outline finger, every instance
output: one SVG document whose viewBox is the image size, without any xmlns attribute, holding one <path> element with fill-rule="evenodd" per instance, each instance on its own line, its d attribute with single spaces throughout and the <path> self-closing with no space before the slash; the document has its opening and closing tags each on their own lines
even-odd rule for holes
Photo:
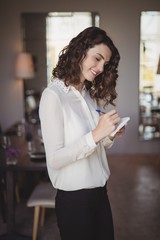
<svg viewBox="0 0 160 240">
<path fill-rule="evenodd" d="M 108 112 L 107 113 L 108 116 L 111 116 L 117 113 L 118 112 L 114 109 L 112 110 L 111 110 Z"/>
<path fill-rule="evenodd" d="M 119 113 L 115 113 L 115 114 L 111 116 L 111 120 L 112 120 L 114 124 L 118 124 L 120 121 L 121 120 L 118 114 Z"/>
</svg>

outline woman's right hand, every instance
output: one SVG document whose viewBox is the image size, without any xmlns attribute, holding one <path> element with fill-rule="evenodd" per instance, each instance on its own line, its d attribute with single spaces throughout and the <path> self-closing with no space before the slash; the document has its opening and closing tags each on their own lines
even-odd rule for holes
<svg viewBox="0 0 160 240">
<path fill-rule="evenodd" d="M 99 121 L 96 127 L 92 132 L 93 138 L 95 142 L 96 143 L 97 143 L 104 138 L 108 136 L 115 130 L 116 126 L 120 121 L 120 118 L 116 110 L 112 110 L 100 116 Z"/>
</svg>

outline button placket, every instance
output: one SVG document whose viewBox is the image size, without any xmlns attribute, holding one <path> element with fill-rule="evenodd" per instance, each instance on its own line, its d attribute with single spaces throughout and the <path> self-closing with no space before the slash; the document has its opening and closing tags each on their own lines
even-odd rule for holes
<svg viewBox="0 0 160 240">
<path fill-rule="evenodd" d="M 88 106 L 83 96 L 81 95 L 79 91 L 73 88 L 72 89 L 77 96 L 81 101 L 82 105 L 84 108 L 86 113 L 89 120 L 90 126 L 91 124 L 91 129 L 95 128 L 95 123 L 92 118 L 92 115 Z"/>
</svg>

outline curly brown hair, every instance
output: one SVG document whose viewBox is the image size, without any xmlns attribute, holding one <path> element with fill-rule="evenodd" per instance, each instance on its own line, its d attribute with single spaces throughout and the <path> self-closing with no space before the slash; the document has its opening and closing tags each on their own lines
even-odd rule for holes
<svg viewBox="0 0 160 240">
<path fill-rule="evenodd" d="M 88 50 L 96 45 L 104 43 L 111 51 L 112 53 L 109 63 L 104 67 L 104 71 L 96 77 L 94 81 L 95 83 L 95 89 L 92 88 L 92 82 L 85 80 L 85 84 L 86 88 L 89 92 L 92 98 L 98 100 L 96 101 L 102 100 L 104 101 L 104 105 L 109 104 L 115 105 L 114 102 L 117 96 L 116 87 L 116 83 L 118 76 L 118 70 L 117 70 L 120 58 L 119 53 L 113 42 L 110 38 L 105 31 L 97 27 L 88 27 L 77 35 L 77 36 L 70 41 L 69 45 L 64 48 L 60 53 L 58 62 L 56 66 L 52 72 L 52 77 L 61 79 L 65 82 L 66 86 L 70 85 L 78 85 L 80 82 L 80 74 L 81 70 L 80 67 L 80 63 L 85 56 Z"/>
</svg>

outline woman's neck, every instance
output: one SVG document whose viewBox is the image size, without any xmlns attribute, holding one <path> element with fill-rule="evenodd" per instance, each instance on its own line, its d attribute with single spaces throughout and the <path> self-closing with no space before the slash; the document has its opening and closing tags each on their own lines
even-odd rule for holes
<svg viewBox="0 0 160 240">
<path fill-rule="evenodd" d="M 76 85 L 73 85 L 76 89 L 77 90 L 81 93 L 84 86 L 84 82 L 80 83 Z"/>
</svg>

